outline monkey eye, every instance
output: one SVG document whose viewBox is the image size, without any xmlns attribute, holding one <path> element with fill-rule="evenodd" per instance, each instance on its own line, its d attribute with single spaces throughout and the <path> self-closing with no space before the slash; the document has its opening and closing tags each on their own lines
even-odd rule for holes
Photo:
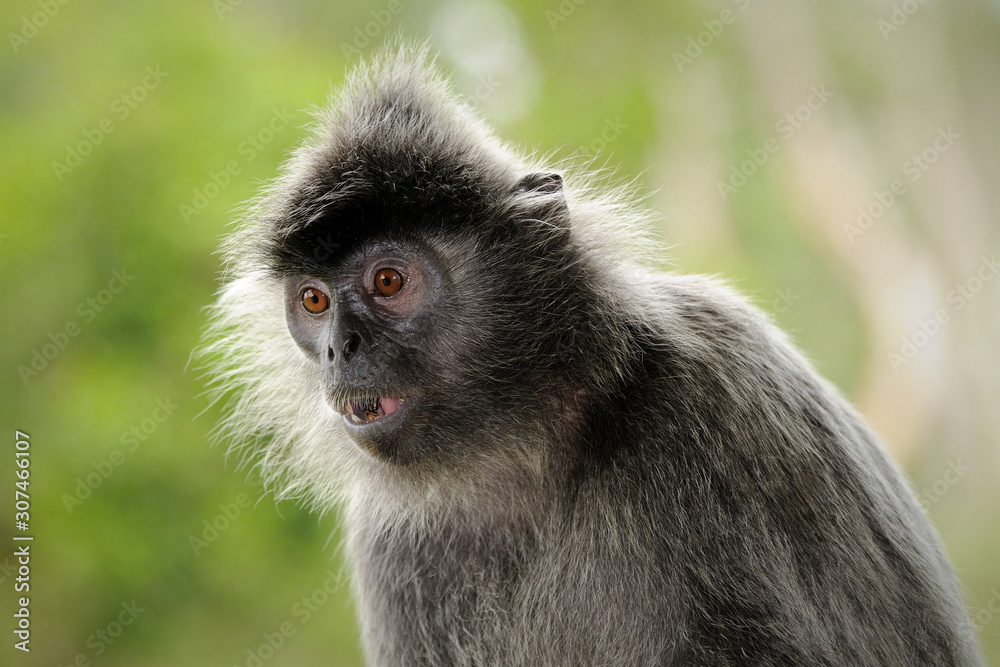
<svg viewBox="0 0 1000 667">
<path fill-rule="evenodd" d="M 392 296 L 399 292 L 405 282 L 405 276 L 394 269 L 388 268 L 382 268 L 376 273 L 375 280 L 375 287 L 382 296 Z"/>
<path fill-rule="evenodd" d="M 320 314 L 326 311 L 329 307 L 329 298 L 322 292 L 315 288 L 305 288 L 301 294 L 301 299 L 303 307 L 306 311 L 312 314 Z"/>
</svg>

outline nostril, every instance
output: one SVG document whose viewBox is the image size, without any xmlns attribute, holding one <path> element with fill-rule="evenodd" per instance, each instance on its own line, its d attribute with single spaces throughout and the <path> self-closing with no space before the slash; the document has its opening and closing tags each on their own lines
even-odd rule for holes
<svg viewBox="0 0 1000 667">
<path fill-rule="evenodd" d="M 361 341 L 360 335 L 356 333 L 351 333 L 344 344 L 343 349 L 343 354 L 346 361 L 357 352 L 360 347 Z"/>
<path fill-rule="evenodd" d="M 328 361 L 332 362 L 334 360 L 335 354 L 335 353 L 332 347 L 328 347 L 327 353 L 327 357 Z"/>
</svg>

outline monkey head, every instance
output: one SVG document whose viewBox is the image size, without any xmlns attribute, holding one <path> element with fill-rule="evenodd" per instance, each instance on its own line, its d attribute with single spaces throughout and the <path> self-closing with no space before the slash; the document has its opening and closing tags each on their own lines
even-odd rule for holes
<svg viewBox="0 0 1000 667">
<path fill-rule="evenodd" d="M 608 287 L 621 273 L 622 255 L 635 251 L 633 228 L 646 215 L 621 206 L 621 199 L 587 197 L 585 181 L 569 189 L 557 169 L 519 154 L 499 140 L 429 67 L 425 53 L 408 65 L 396 58 L 356 73 L 276 180 L 225 245 L 230 275 L 218 301 L 206 353 L 214 362 L 217 396 L 233 396 L 219 437 L 248 447 L 271 477 L 284 477 L 291 495 L 308 494 L 310 488 L 331 489 L 331 471 L 376 466 L 409 470 L 411 475 L 456 477 L 455 469 L 496 470 L 520 459 L 536 469 L 573 427 L 583 393 L 614 381 L 632 352 L 620 344 L 623 321 L 608 306 Z M 587 251 L 599 242 L 606 252 Z"/>
</svg>

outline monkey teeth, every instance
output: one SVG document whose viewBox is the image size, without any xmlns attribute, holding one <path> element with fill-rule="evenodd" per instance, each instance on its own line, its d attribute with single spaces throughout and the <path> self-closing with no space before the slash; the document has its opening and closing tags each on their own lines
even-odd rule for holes
<svg viewBox="0 0 1000 667">
<path fill-rule="evenodd" d="M 357 424 L 371 423 L 383 417 L 393 414 L 405 400 L 401 398 L 379 397 L 369 397 L 371 398 L 353 399 L 344 402 L 341 412 L 350 419 L 352 423 Z"/>
</svg>

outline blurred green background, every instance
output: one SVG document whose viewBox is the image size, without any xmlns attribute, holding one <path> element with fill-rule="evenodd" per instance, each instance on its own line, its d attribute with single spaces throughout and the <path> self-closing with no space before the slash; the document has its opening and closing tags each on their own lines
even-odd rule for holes
<svg viewBox="0 0 1000 667">
<path fill-rule="evenodd" d="M 2 665 L 356 665 L 362 663 L 335 516 L 318 517 L 274 498 L 208 440 L 218 412 L 207 407 L 199 372 L 187 365 L 218 282 L 217 242 L 229 222 L 304 135 L 310 105 L 321 105 L 351 65 L 395 32 L 432 41 L 459 90 L 508 138 L 529 150 L 558 150 L 634 178 L 660 217 L 655 233 L 665 245 L 664 267 L 721 275 L 769 311 L 868 418 L 909 475 L 947 545 L 991 663 L 1000 665 L 1000 302 L 996 260 L 1000 245 L 1000 4 L 993 2 L 722 0 L 706 3 L 491 0 L 326 2 L 237 0 L 155 3 L 7 0 L 0 9 L 4 43 L 0 48 L 0 438 Z M 32 653 L 13 650 L 14 445 L 17 428 L 31 436 Z"/>
</svg>

